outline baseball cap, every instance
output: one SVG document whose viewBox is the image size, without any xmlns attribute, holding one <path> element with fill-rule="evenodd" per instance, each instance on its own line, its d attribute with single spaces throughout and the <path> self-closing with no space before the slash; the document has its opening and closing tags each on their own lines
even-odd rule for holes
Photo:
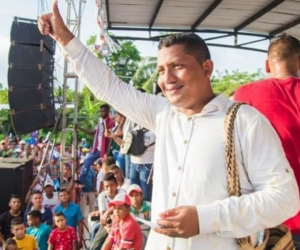
<svg viewBox="0 0 300 250">
<path fill-rule="evenodd" d="M 84 138 L 80 139 L 83 141 L 86 141 L 86 139 Z"/>
<path fill-rule="evenodd" d="M 49 185 L 53 187 L 54 187 L 54 184 L 52 180 L 48 179 L 47 179 L 44 184 L 45 187 Z"/>
<path fill-rule="evenodd" d="M 140 193 L 143 194 L 143 192 L 140 186 L 136 184 L 131 184 L 128 189 L 127 192 L 127 193 L 129 196 L 131 192 L 135 191 Z"/>
<path fill-rule="evenodd" d="M 129 206 L 131 206 L 131 202 L 129 196 L 127 194 L 123 193 L 121 194 L 116 195 L 114 199 L 108 203 L 108 207 L 111 207 L 117 205 L 115 206 L 120 206 L 125 204 Z"/>
<path fill-rule="evenodd" d="M 83 147 L 82 152 L 89 152 L 90 150 L 86 148 L 84 148 Z"/>
<path fill-rule="evenodd" d="M 23 140 L 22 140 L 18 143 L 22 144 L 26 144 L 27 143 Z"/>
</svg>

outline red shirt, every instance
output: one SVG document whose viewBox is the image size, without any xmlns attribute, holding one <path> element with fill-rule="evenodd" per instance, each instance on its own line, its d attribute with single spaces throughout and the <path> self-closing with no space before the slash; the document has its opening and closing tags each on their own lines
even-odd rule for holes
<svg viewBox="0 0 300 250">
<path fill-rule="evenodd" d="M 48 242 L 48 244 L 52 244 L 54 250 L 72 250 L 72 243 L 75 241 L 77 241 L 77 237 L 76 232 L 74 228 L 68 226 L 66 230 L 67 231 L 62 232 L 57 229 L 59 228 L 54 229 L 51 233 Z"/>
<path fill-rule="evenodd" d="M 130 214 L 122 222 L 116 221 L 113 222 L 109 237 L 110 237 L 111 242 L 113 243 L 112 250 L 124 248 L 127 249 L 138 250 L 142 250 L 142 243 L 143 241 L 141 229 L 138 223 L 132 218 Z"/>
<path fill-rule="evenodd" d="M 284 151 L 289 162 L 294 171 L 298 186 L 300 186 L 300 78 L 290 78 L 282 80 L 272 78 L 259 81 L 240 87 L 235 93 L 234 100 L 247 103 L 254 107 L 267 117 L 277 132 L 281 140 Z M 300 212 L 295 216 L 284 223 L 289 227 L 292 232 L 300 235 Z"/>
<path fill-rule="evenodd" d="M 103 133 L 102 140 L 100 156 L 102 159 L 107 152 L 110 140 L 111 140 L 110 138 L 106 138 Z M 104 121 L 106 124 L 107 129 L 112 129 L 115 125 L 114 121 L 109 115 Z"/>
</svg>

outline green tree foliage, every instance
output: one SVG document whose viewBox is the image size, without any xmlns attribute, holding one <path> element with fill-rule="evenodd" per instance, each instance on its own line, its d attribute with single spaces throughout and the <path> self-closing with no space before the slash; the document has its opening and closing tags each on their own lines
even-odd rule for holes
<svg viewBox="0 0 300 250">
<path fill-rule="evenodd" d="M 0 104 L 7 104 L 8 102 L 8 90 L 7 88 L 3 89 L 3 85 L 4 84 L 0 83 Z"/>
<path fill-rule="evenodd" d="M 235 70 L 231 72 L 228 72 L 227 70 L 223 73 L 218 71 L 217 70 L 216 75 L 213 76 L 211 80 L 213 89 L 215 93 L 224 93 L 228 95 L 228 96 L 238 88 L 239 86 L 267 77 L 262 71 L 263 70 L 259 70 L 253 73 L 243 72 L 238 71 L 240 70 Z"/>
<path fill-rule="evenodd" d="M 139 67 L 135 73 L 133 77 L 133 82 L 134 86 L 145 89 L 148 93 L 153 93 L 153 89 L 157 81 L 158 75 L 156 69 L 157 62 L 157 58 L 155 57 L 146 57 L 148 58 L 143 58 L 141 62 L 140 63 Z"/>
<path fill-rule="evenodd" d="M 115 72 L 119 77 L 119 78 L 128 83 L 130 82 L 139 66 L 139 62 L 141 59 L 140 53 L 132 41 L 129 41 L 123 40 L 119 42 L 121 49 L 116 52 L 114 52 L 106 58 L 103 57 L 99 52 L 94 49 L 95 39 L 96 41 L 96 36 L 92 36 L 87 40 L 87 45 L 90 46 L 91 50 L 96 54 L 98 58 L 102 60 L 106 60 L 108 64 Z"/>
</svg>

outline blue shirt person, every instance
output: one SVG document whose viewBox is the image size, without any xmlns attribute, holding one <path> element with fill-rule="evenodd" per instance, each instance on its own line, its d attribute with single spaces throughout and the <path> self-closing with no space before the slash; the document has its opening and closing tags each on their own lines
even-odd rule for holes
<svg viewBox="0 0 300 250">
<path fill-rule="evenodd" d="M 56 207 L 55 212 L 55 213 L 60 212 L 62 212 L 65 216 L 67 225 L 73 227 L 76 231 L 78 225 L 79 239 L 81 242 L 83 239 L 83 228 L 82 219 L 83 219 L 80 207 L 77 204 L 70 202 L 70 198 L 69 193 L 66 189 L 61 189 L 59 192 L 59 199 L 61 203 L 60 205 Z"/>
<path fill-rule="evenodd" d="M 48 248 L 48 239 L 50 235 L 51 231 L 51 227 L 41 222 L 42 216 L 41 212 L 37 210 L 32 210 L 28 212 L 27 216 L 27 220 L 29 227 L 28 229 L 27 227 L 26 234 L 33 235 L 38 245 L 38 249 L 41 250 L 47 250 Z"/>
</svg>

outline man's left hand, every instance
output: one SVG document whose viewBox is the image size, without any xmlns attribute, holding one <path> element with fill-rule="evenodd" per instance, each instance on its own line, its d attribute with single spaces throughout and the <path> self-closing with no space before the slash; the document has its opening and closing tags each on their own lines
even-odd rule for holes
<svg viewBox="0 0 300 250">
<path fill-rule="evenodd" d="M 196 235 L 200 233 L 200 229 L 198 221 L 198 214 L 195 206 L 181 206 L 176 208 L 170 209 L 160 214 L 160 219 L 156 221 L 160 227 L 154 229 L 155 232 L 166 235 L 170 237 L 189 238 Z"/>
</svg>

